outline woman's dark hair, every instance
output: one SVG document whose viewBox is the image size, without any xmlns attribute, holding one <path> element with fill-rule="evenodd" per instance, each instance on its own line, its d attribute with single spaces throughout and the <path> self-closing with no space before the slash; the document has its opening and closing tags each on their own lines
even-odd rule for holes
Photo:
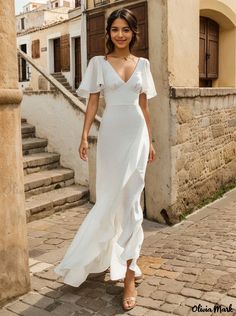
<svg viewBox="0 0 236 316">
<path fill-rule="evenodd" d="M 106 45 L 107 51 L 106 55 L 112 53 L 114 49 L 114 44 L 111 39 L 110 32 L 112 24 L 115 19 L 120 18 L 126 20 L 133 33 L 133 36 L 131 41 L 129 44 L 129 49 L 131 50 L 135 44 L 139 39 L 138 33 L 137 19 L 133 12 L 130 10 L 126 8 L 122 8 L 114 11 L 110 14 L 107 20 L 106 33 L 107 40 L 106 41 Z"/>
</svg>

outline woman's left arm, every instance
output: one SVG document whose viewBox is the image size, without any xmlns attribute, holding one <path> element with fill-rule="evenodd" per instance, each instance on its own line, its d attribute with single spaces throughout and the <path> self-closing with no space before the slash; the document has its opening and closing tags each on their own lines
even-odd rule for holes
<svg viewBox="0 0 236 316">
<path fill-rule="evenodd" d="M 150 162 L 154 161 L 155 157 L 156 157 L 156 153 L 152 143 L 152 133 L 151 128 L 150 115 L 148 103 L 147 97 L 145 93 L 141 93 L 139 96 L 139 104 L 142 110 L 146 123 L 148 129 L 149 137 L 150 149 L 149 153 L 149 157 L 148 162 Z"/>
</svg>

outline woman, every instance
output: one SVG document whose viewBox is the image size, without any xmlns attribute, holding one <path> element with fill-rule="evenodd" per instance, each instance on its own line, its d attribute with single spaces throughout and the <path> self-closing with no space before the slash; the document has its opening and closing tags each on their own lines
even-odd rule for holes
<svg viewBox="0 0 236 316">
<path fill-rule="evenodd" d="M 64 282 L 73 286 L 78 286 L 85 281 L 89 273 L 97 273 L 105 271 L 110 267 L 110 280 L 117 280 L 124 279 L 123 308 L 127 310 L 135 307 L 137 292 L 135 285 L 135 278 L 143 275 L 137 264 L 144 236 L 142 227 L 143 213 L 140 203 L 141 194 L 144 187 L 144 179 L 147 163 L 153 161 L 155 157 L 155 151 L 152 144 L 152 139 L 148 103 L 147 99 L 153 97 L 157 94 L 155 88 L 148 59 L 142 57 L 138 58 L 130 52 L 137 39 L 137 20 L 132 11 L 123 8 L 112 12 L 107 21 L 107 40 L 106 44 L 108 51 L 106 56 L 95 56 L 91 58 L 82 81 L 77 91 L 78 95 L 89 98 L 85 118 L 79 152 L 81 159 L 87 161 L 88 142 L 87 138 L 92 123 L 97 112 L 99 97 L 105 97 L 106 106 L 100 125 L 97 142 L 96 179 L 96 202 L 84 220 L 60 264 L 55 268 L 55 272 L 64 277 Z"/>
</svg>

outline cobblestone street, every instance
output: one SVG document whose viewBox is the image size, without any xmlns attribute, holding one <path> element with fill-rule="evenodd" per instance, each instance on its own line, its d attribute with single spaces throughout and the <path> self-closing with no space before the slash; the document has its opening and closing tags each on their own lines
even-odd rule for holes
<svg viewBox="0 0 236 316">
<path fill-rule="evenodd" d="M 95 275 L 90 274 L 87 280 L 78 288 L 73 287 L 63 284 L 62 279 L 53 272 L 53 267 L 63 256 L 74 235 L 82 221 L 93 205 L 89 203 L 81 207 L 77 207 L 28 224 L 29 246 L 31 278 L 31 292 L 16 299 L 4 306 L 0 312 L 0 316 L 11 316 L 16 315 L 39 316 L 116 315 L 137 315 L 153 316 L 176 315 L 236 315 L 236 312 L 192 311 L 192 307 L 200 305 L 204 308 L 213 308 L 216 303 L 229 308 L 230 304 L 236 309 L 236 189 L 224 194 L 224 197 L 189 216 L 182 222 L 172 227 L 144 220 L 145 239 L 138 263 L 144 274 L 144 280 L 137 280 L 138 297 L 137 306 L 129 312 L 124 312 L 121 306 L 121 302 L 123 286 L 123 282 L 110 282 L 109 277 L 109 271 Z"/>
</svg>

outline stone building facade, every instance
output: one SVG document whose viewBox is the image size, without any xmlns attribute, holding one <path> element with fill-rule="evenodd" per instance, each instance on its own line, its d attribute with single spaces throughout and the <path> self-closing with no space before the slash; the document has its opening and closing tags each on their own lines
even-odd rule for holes
<svg viewBox="0 0 236 316">
<path fill-rule="evenodd" d="M 156 160 L 148 166 L 146 175 L 145 196 L 145 204 L 146 216 L 150 219 L 162 222 L 175 223 L 179 221 L 184 213 L 194 208 L 205 199 L 211 196 L 222 186 L 235 181 L 236 175 L 235 162 L 236 158 L 235 139 L 235 115 L 236 57 L 235 48 L 236 4 L 234 0 L 179 0 L 175 1 L 147 0 L 106 1 L 88 0 L 86 4 L 87 42 L 87 55 L 78 55 L 79 63 L 84 66 L 93 55 L 103 55 L 105 51 L 105 25 L 106 19 L 111 12 L 117 8 L 126 7 L 132 9 L 138 18 L 141 34 L 141 40 L 135 48 L 134 54 L 145 57 L 149 59 L 158 94 L 149 104 L 151 118 L 152 130 L 157 156 Z M 71 85 L 75 88 L 74 40 L 81 37 L 80 27 L 82 11 L 76 16 L 75 11 L 70 13 L 72 19 L 46 30 L 42 30 L 18 36 L 18 42 L 28 36 L 29 43 L 37 38 L 41 38 L 42 44 L 46 49 L 37 61 L 42 64 L 49 73 L 53 72 L 53 60 L 50 50 L 50 40 L 63 35 L 68 35 L 70 62 L 70 68 L 64 74 Z M 38 88 L 38 81 L 32 79 L 32 86 Z M 79 44 L 82 50 L 84 41 Z M 53 34 L 54 38 L 50 36 L 49 31 Z M 29 117 L 34 117 L 32 112 Z M 70 26 L 73 20 L 74 26 Z M 62 32 L 59 28 L 64 28 Z"/>
</svg>

